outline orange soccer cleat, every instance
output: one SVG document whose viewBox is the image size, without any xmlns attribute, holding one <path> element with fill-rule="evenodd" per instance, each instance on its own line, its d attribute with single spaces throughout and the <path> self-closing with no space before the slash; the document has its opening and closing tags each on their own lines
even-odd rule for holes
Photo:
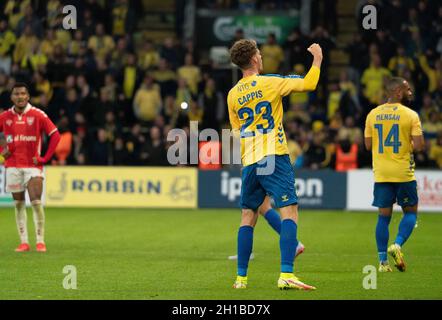
<svg viewBox="0 0 442 320">
<path fill-rule="evenodd" d="M 38 243 L 37 242 L 36 247 L 37 252 L 45 252 L 47 251 L 46 246 L 44 243 Z"/>
<path fill-rule="evenodd" d="M 19 245 L 15 250 L 15 252 L 26 252 L 30 251 L 30 245 L 27 243 L 23 243 Z"/>
</svg>

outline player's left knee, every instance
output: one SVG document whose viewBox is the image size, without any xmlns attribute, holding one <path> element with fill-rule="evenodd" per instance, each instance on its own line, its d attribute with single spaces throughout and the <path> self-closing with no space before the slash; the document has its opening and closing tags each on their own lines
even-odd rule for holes
<svg viewBox="0 0 442 320">
<path fill-rule="evenodd" d="M 31 200 L 31 204 L 34 206 L 38 206 L 42 204 L 42 201 L 39 199 L 35 199 L 37 200 Z"/>
<path fill-rule="evenodd" d="M 417 205 L 413 206 L 407 206 L 402 207 L 403 213 L 406 214 L 417 214 L 417 209 L 418 209 Z"/>
</svg>

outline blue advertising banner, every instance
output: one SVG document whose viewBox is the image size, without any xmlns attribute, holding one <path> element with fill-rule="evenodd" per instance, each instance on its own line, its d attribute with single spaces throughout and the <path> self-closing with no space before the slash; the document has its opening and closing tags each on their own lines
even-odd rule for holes
<svg viewBox="0 0 442 320">
<path fill-rule="evenodd" d="M 295 172 L 296 181 L 295 184 L 299 201 L 300 208 L 319 209 L 345 209 L 346 205 L 347 190 L 346 173 L 324 170 L 319 171 L 301 170 Z M 241 188 L 241 180 L 240 169 L 235 170 L 205 171 L 199 171 L 198 176 L 199 193 L 198 200 L 198 208 L 239 208 L 239 200 Z"/>
<path fill-rule="evenodd" d="M 199 190 L 198 203 L 199 208 L 239 208 L 239 199 L 242 181 L 241 180 L 240 169 L 236 170 L 227 170 L 205 171 L 199 170 L 198 175 Z"/>
</svg>

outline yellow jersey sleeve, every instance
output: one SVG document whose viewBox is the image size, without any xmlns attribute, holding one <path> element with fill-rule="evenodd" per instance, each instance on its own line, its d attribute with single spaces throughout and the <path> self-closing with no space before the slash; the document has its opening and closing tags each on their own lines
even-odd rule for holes
<svg viewBox="0 0 442 320">
<path fill-rule="evenodd" d="M 420 136 L 423 134 L 422 129 L 421 123 L 418 114 L 415 112 L 413 112 L 411 124 L 411 135 L 414 136 Z"/>
<path fill-rule="evenodd" d="M 372 120 L 371 113 L 367 116 L 366 121 L 364 135 L 364 137 L 369 138 L 371 138 L 373 136 L 372 129 Z"/>
<path fill-rule="evenodd" d="M 320 73 L 320 69 L 316 66 L 312 66 L 311 68 L 304 78 L 296 75 L 291 75 L 283 77 L 281 76 L 275 76 L 273 80 L 277 89 L 277 90 L 281 96 L 286 96 L 293 92 L 311 91 L 315 90 L 319 80 Z"/>
<path fill-rule="evenodd" d="M 228 110 L 230 123 L 232 127 L 233 130 L 236 131 L 240 130 L 241 125 L 239 120 L 237 114 L 234 109 L 234 104 L 232 100 L 232 97 L 229 91 L 227 102 L 228 102 Z"/>
<path fill-rule="evenodd" d="M 304 79 L 304 86 L 303 91 L 311 91 L 315 90 L 319 80 L 320 74 L 320 70 L 318 67 L 314 66 L 312 66 L 309 71 L 306 75 Z"/>
</svg>

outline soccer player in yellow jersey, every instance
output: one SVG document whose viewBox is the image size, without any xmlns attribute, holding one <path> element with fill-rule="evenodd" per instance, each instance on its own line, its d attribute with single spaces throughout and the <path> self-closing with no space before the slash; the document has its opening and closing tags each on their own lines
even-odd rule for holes
<svg viewBox="0 0 442 320">
<path fill-rule="evenodd" d="M 418 203 L 417 186 L 414 171 L 413 151 L 419 151 L 425 146 L 420 122 L 418 114 L 406 106 L 411 102 L 412 92 L 409 83 L 404 79 L 396 77 L 389 80 L 387 86 L 388 102 L 373 109 L 367 116 L 365 131 L 365 144 L 367 149 L 372 151 L 374 178 L 374 197 L 373 206 L 380 208 L 376 230 L 376 239 L 380 263 L 379 272 L 391 272 L 392 270 L 388 263 L 387 254 L 391 255 L 398 270 L 403 272 L 406 268 L 401 248 L 410 236 L 416 224 Z M 393 205 L 396 202 L 401 206 L 404 214 L 399 226 L 399 230 L 394 244 L 387 248 L 389 239 L 389 224 L 391 220 Z"/>
<path fill-rule="evenodd" d="M 297 229 L 298 213 L 294 174 L 289 158 L 289 154 L 282 119 L 283 114 L 282 97 L 294 92 L 312 91 L 316 88 L 319 78 L 322 59 L 322 50 L 318 44 L 311 45 L 308 50 L 313 56 L 313 64 L 306 76 L 302 78 L 298 76 L 260 75 L 262 71 L 262 56 L 254 40 L 243 39 L 236 42 L 230 50 L 231 59 L 242 71 L 243 77 L 230 91 L 228 95 L 228 106 L 230 122 L 234 131 L 238 134 L 241 140 L 241 154 L 243 166 L 240 205 L 242 209 L 241 225 L 238 232 L 238 262 L 237 277 L 233 288 L 244 289 L 247 285 L 247 272 L 249 260 L 253 244 L 253 231 L 258 218 L 258 210 L 268 194 L 273 198 L 276 207 L 280 208 L 281 218 L 280 241 L 281 263 L 281 272 L 278 282 L 279 289 L 289 289 L 312 290 L 316 288 L 303 283 L 293 274 L 293 267 L 297 244 Z"/>
</svg>

